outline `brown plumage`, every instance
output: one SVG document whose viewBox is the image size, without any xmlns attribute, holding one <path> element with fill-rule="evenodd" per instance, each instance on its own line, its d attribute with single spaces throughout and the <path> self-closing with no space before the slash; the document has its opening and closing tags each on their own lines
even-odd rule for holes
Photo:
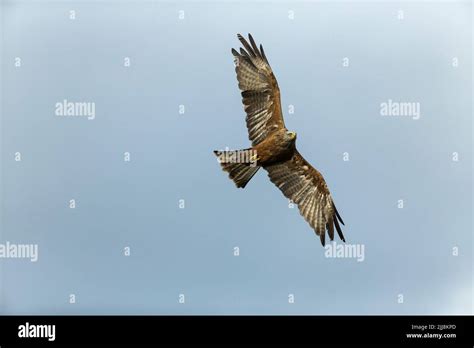
<svg viewBox="0 0 474 348">
<path fill-rule="evenodd" d="M 295 147 L 296 133 L 287 131 L 284 122 L 281 107 L 279 86 L 266 57 L 261 44 L 259 49 L 249 33 L 249 43 L 239 33 L 238 37 L 244 48 L 240 48 L 240 53 L 232 48 L 232 53 L 235 58 L 237 78 L 246 114 L 246 122 L 252 147 L 248 149 L 233 151 L 214 151 L 218 157 L 224 171 L 228 172 L 230 177 L 239 188 L 244 188 L 261 166 L 268 172 L 270 179 L 282 192 L 289 199 L 297 205 L 301 214 L 320 238 L 322 245 L 325 245 L 325 235 L 328 231 L 330 240 L 334 240 L 334 228 L 340 239 L 345 241 L 339 222 L 344 223 L 337 210 L 323 176 L 304 159 Z"/>
</svg>

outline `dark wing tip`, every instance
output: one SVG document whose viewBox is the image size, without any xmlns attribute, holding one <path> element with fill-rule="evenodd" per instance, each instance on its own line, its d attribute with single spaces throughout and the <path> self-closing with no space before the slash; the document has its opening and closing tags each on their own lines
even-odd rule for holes
<svg viewBox="0 0 474 348">
<path fill-rule="evenodd" d="M 239 34 L 238 33 L 238 38 L 241 43 L 244 47 L 247 52 L 246 53 L 247 57 L 249 55 L 252 57 L 256 57 L 256 53 L 254 51 L 252 47 L 247 41 L 246 39 Z"/>
<path fill-rule="evenodd" d="M 346 242 L 342 232 L 341 228 L 337 219 L 338 218 L 334 218 L 334 224 L 335 226 L 340 239 L 344 242 Z"/>
<path fill-rule="evenodd" d="M 252 34 L 248 34 L 250 43 L 252 47 L 254 52 L 255 52 L 256 56 L 262 59 L 264 59 L 263 58 L 256 43 L 251 35 Z"/>
<path fill-rule="evenodd" d="M 234 56 L 237 57 L 239 56 L 239 53 L 233 48 L 232 47 L 231 51 Z"/>
<path fill-rule="evenodd" d="M 333 205 L 337 218 L 342 224 L 343 225 L 345 226 L 344 222 L 341 217 L 334 203 L 333 204 Z"/>
<path fill-rule="evenodd" d="M 250 57 L 246 51 L 241 47 L 240 50 L 240 54 L 242 57 L 246 57 L 247 58 L 251 61 Z"/>
<path fill-rule="evenodd" d="M 327 228 L 330 239 L 332 242 L 334 239 L 334 226 L 333 221 L 328 221 L 330 222 L 326 223 L 326 228 Z"/>
<path fill-rule="evenodd" d="M 260 52 L 262 56 L 268 64 L 267 58 L 266 58 L 262 44 L 260 44 Z"/>
<path fill-rule="evenodd" d="M 325 236 L 326 232 L 324 229 L 320 234 L 320 238 L 322 246 L 324 247 L 325 245 Z"/>
</svg>

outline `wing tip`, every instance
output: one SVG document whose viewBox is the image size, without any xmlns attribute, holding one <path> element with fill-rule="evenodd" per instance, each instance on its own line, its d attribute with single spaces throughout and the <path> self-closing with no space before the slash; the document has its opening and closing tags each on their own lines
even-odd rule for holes
<svg viewBox="0 0 474 348">
<path fill-rule="evenodd" d="M 335 211 L 336 215 L 336 217 L 342 224 L 343 225 L 345 226 L 345 224 L 340 215 L 333 201 L 333 207 Z"/>
<path fill-rule="evenodd" d="M 319 233 L 321 243 L 324 248 L 325 244 L 325 241 L 326 231 L 324 227 L 323 229 L 320 233 L 320 235 Z"/>
<path fill-rule="evenodd" d="M 346 241 L 343 234 L 342 230 L 340 226 L 337 218 L 334 218 L 334 224 L 336 228 L 339 237 L 343 242 L 347 242 Z"/>
</svg>

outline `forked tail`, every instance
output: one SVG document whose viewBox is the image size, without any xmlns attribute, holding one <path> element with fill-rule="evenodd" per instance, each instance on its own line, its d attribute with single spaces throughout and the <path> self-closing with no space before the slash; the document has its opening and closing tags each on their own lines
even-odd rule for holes
<svg viewBox="0 0 474 348">
<path fill-rule="evenodd" d="M 214 151 L 223 170 L 229 173 L 229 178 L 232 179 L 235 184 L 238 188 L 244 188 L 251 179 L 260 168 L 257 164 L 257 160 L 256 153 L 251 149 L 243 149 L 245 150 L 227 151 Z"/>
</svg>

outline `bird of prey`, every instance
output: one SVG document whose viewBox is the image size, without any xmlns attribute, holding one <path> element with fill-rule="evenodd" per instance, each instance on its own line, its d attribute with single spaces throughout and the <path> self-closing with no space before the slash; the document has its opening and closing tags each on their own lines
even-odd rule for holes
<svg viewBox="0 0 474 348">
<path fill-rule="evenodd" d="M 259 48 L 249 33 L 249 42 L 238 33 L 238 38 L 243 46 L 238 53 L 235 49 L 231 51 L 235 59 L 235 69 L 245 111 L 249 138 L 252 144 L 251 148 L 234 151 L 214 151 L 224 171 L 228 172 L 230 178 L 238 188 L 244 188 L 261 166 L 266 170 L 270 179 L 282 192 L 289 199 L 297 205 L 301 214 L 318 235 L 323 246 L 325 245 L 325 235 L 327 230 L 331 242 L 334 238 L 334 229 L 336 229 L 340 239 L 345 242 L 339 222 L 345 225 L 337 210 L 323 176 L 305 160 L 296 148 L 296 133 L 286 129 L 282 113 L 279 87 L 261 44 Z"/>
</svg>

